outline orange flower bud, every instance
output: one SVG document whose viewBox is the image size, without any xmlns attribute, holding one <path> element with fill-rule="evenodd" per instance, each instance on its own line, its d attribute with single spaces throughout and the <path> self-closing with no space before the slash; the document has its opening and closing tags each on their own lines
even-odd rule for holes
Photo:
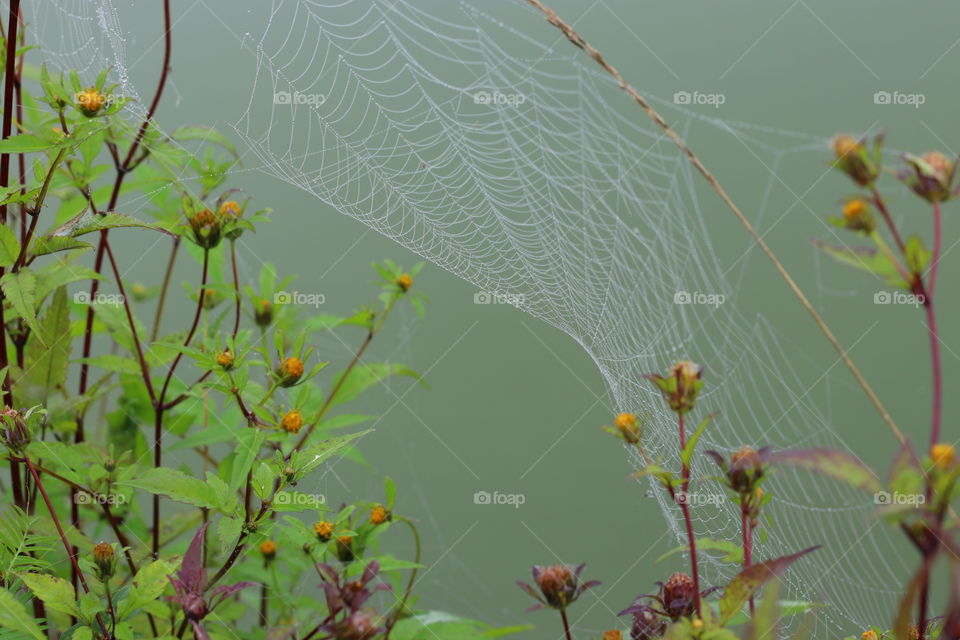
<svg viewBox="0 0 960 640">
<path fill-rule="evenodd" d="M 324 520 L 316 523 L 314 526 L 314 530 L 318 538 L 322 542 L 326 542 L 330 540 L 332 536 L 334 528 L 332 523 Z"/>
<path fill-rule="evenodd" d="M 303 426 L 304 421 L 301 412 L 298 410 L 294 409 L 285 414 L 282 419 L 282 427 L 289 433 L 297 434 Z"/>
<path fill-rule="evenodd" d="M 413 279 L 411 275 L 407 273 L 404 273 L 397 278 L 396 283 L 399 288 L 405 293 L 411 289 L 413 285 Z"/>
<path fill-rule="evenodd" d="M 77 105 L 81 112 L 88 117 L 92 117 L 96 115 L 106 101 L 106 96 L 94 87 L 90 87 L 78 93 L 75 97 Z"/>
</svg>

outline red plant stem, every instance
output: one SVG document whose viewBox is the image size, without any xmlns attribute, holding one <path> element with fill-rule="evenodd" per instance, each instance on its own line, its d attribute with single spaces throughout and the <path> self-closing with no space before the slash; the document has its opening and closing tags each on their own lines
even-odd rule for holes
<svg viewBox="0 0 960 640">
<path fill-rule="evenodd" d="M 753 529 L 749 516 L 748 509 L 745 504 L 741 504 L 741 518 L 743 542 L 743 567 L 746 569 L 752 566 L 752 537 Z M 749 599 L 749 610 L 752 619 L 755 614 L 755 601 L 753 595 Z M 741 496 L 742 501 L 745 496 Z"/>
<path fill-rule="evenodd" d="M 906 248 L 903 240 L 893 221 L 892 217 L 887 207 L 885 202 L 877 189 L 875 185 L 871 185 L 871 191 L 874 203 L 877 207 L 885 221 L 898 248 L 900 249 L 901 253 L 905 253 Z"/>
<path fill-rule="evenodd" d="M 181 239 L 179 235 L 174 237 L 170 255 L 167 264 L 159 296 L 155 314 L 154 325 L 151 334 L 151 341 L 155 341 L 158 336 L 167 295 Z"/>
<path fill-rule="evenodd" d="M 76 555 L 67 539 L 55 510 L 43 485 L 36 470 L 28 456 L 25 455 L 23 459 L 24 464 L 32 476 L 37 487 L 45 503 L 56 528 L 61 542 L 64 547 L 71 562 L 72 567 L 78 576 L 80 584 L 86 593 L 90 592 L 87 582 L 77 563 Z M 107 630 L 106 626 L 101 618 L 100 614 L 96 614 L 96 619 L 105 635 L 107 634 Z"/>
<path fill-rule="evenodd" d="M 942 377 L 940 347 L 940 342 L 936 324 L 935 312 L 932 299 L 927 298 L 925 305 L 930 343 L 931 353 L 932 382 L 933 390 L 930 444 L 935 444 L 939 441 L 942 416 Z"/>
<path fill-rule="evenodd" d="M 560 612 L 564 628 L 566 640 L 572 640 L 571 630 L 570 629 L 567 616 L 565 609 L 561 609 Z"/>
<path fill-rule="evenodd" d="M 692 520 L 689 507 L 688 490 L 690 478 L 690 469 L 686 463 L 682 463 L 682 489 L 683 499 L 680 504 L 685 523 L 691 562 L 691 572 L 693 582 L 695 608 L 698 618 L 701 614 L 701 604 L 696 544 Z M 686 445 L 686 439 L 683 413 L 678 413 L 678 421 L 680 446 L 682 452 Z"/>
<path fill-rule="evenodd" d="M 0 139 L 5 140 L 10 137 L 12 129 L 13 103 L 16 80 L 16 51 L 20 12 L 20 0 L 9 0 L 8 29 L 6 44 L 6 61 L 4 77 L 4 87 L 2 125 L 0 132 Z M 0 369 L 8 367 L 9 362 L 8 357 L 6 332 L 3 306 L 0 302 Z M 0 154 L 0 187 L 5 188 L 9 186 L 10 154 Z M 14 401 L 8 375 L 3 381 L 3 396 L 4 404 L 12 407 Z M 0 205 L 0 224 L 6 224 L 7 218 L 7 205 Z M 4 269 L 0 267 L 0 276 L 4 274 Z"/>
<path fill-rule="evenodd" d="M 918 619 L 917 628 L 918 634 L 917 636 L 918 640 L 926 640 L 927 615 L 929 598 L 930 574 L 932 562 L 932 554 L 928 554 L 924 557 L 923 564 L 923 578 L 919 596 L 917 613 Z"/>
<path fill-rule="evenodd" d="M 162 440 L 164 405 L 164 399 L 175 370 L 183 355 L 181 350 L 172 362 L 159 395 L 154 400 L 155 419 L 154 432 L 154 467 L 159 468 L 162 463 Z M 195 314 L 187 336 L 184 341 L 183 346 L 188 347 L 197 329 L 202 312 L 208 275 L 209 257 L 209 250 L 204 250 L 201 282 Z M 152 517 L 153 521 L 152 540 L 152 552 L 155 559 L 159 557 L 160 540 L 160 495 L 154 494 L 152 498 Z"/>
</svg>

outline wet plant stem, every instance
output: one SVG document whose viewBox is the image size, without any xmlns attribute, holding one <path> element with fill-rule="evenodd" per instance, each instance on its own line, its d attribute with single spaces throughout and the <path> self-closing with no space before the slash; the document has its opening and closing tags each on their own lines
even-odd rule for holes
<svg viewBox="0 0 960 640">
<path fill-rule="evenodd" d="M 906 246 L 893 220 L 886 203 L 875 185 L 871 185 L 871 193 L 873 201 L 880 212 L 898 248 L 903 255 L 906 251 Z"/>
<path fill-rule="evenodd" d="M 566 640 L 572 640 L 572 636 L 571 631 L 569 625 L 567 614 L 565 609 L 561 609 L 560 613 L 564 629 Z"/>
<path fill-rule="evenodd" d="M 924 302 L 927 318 L 928 330 L 931 348 L 931 360 L 933 395 L 930 440 L 931 446 L 939 442 L 942 416 L 942 376 L 940 346 L 940 341 L 937 329 L 934 307 L 934 292 L 941 254 L 942 240 L 942 217 L 941 206 L 939 202 L 933 202 L 933 224 L 934 228 L 933 249 L 926 296 Z"/>
<path fill-rule="evenodd" d="M 698 618 L 701 614 L 701 604 L 696 543 L 691 515 L 689 507 L 689 498 L 688 491 L 690 479 L 690 470 L 687 462 L 682 462 L 682 499 L 680 505 L 685 523 L 688 541 L 691 565 L 691 574 L 693 582 L 695 608 Z M 686 444 L 686 439 L 683 413 L 678 413 L 678 422 L 680 445 L 680 450 L 684 451 Z"/>
<path fill-rule="evenodd" d="M 415 555 L 414 562 L 417 566 L 412 569 L 404 592 L 400 602 L 394 612 L 391 616 L 384 635 L 384 640 L 388 640 L 391 631 L 396 623 L 404 613 L 409 598 L 412 593 L 415 583 L 419 565 L 421 560 L 422 547 L 421 539 L 417 528 L 413 522 L 409 519 L 404 517 L 395 515 L 394 519 L 404 523 L 411 531 L 414 540 L 415 548 Z"/>
<path fill-rule="evenodd" d="M 747 496 L 741 496 L 741 520 L 743 543 L 743 568 L 748 569 L 752 564 L 752 544 L 753 528 L 748 508 L 744 501 Z M 752 594 L 749 599 L 749 608 L 751 619 L 755 616 L 755 600 Z"/>
</svg>

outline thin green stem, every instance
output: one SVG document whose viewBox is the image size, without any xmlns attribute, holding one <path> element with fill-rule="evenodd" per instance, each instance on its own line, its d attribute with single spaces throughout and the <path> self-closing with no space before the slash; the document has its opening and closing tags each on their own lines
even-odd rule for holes
<svg viewBox="0 0 960 640">
<path fill-rule="evenodd" d="M 391 632 L 395 624 L 404 614 L 407 607 L 407 603 L 412 593 L 415 584 L 419 566 L 421 560 L 422 546 L 420 535 L 417 528 L 411 520 L 405 517 L 393 515 L 394 520 L 402 522 L 409 528 L 413 536 L 415 547 L 415 556 L 414 561 L 416 566 L 412 569 L 405 589 L 400 602 L 391 615 L 387 628 L 384 635 L 384 640 L 388 640 Z"/>
</svg>

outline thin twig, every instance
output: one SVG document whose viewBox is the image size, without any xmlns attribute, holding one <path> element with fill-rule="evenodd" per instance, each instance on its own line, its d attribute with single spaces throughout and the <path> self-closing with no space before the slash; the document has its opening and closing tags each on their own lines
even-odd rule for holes
<svg viewBox="0 0 960 640">
<path fill-rule="evenodd" d="M 547 21 L 562 31 L 571 43 L 582 49 L 616 80 L 620 88 L 634 100 L 685 155 L 746 229 L 783 278 L 852 374 L 875 408 L 900 442 L 905 443 L 906 439 L 870 385 L 796 282 L 746 217 L 699 158 L 642 95 L 632 88 L 618 71 L 606 61 L 600 52 L 585 41 L 583 37 L 553 11 L 538 0 L 526 0 L 545 15 Z"/>
</svg>

